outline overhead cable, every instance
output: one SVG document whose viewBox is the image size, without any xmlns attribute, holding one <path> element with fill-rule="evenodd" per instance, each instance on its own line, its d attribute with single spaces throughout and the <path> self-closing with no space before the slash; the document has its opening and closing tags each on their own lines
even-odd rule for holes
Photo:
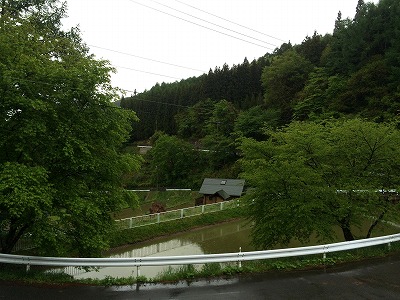
<svg viewBox="0 0 400 300">
<path fill-rule="evenodd" d="M 257 38 L 247 35 L 231 29 L 217 24 L 195 16 L 182 11 L 177 9 L 161 3 L 157 1 L 151 0 L 150 1 L 152 2 L 178 12 L 186 15 L 191 17 L 202 21 L 221 28 L 223 29 L 234 33 L 263 43 L 273 46 L 278 46 L 276 45 Z"/>
<path fill-rule="evenodd" d="M 148 8 L 167 15 L 184 21 L 203 28 L 228 36 L 235 39 L 240 40 L 247 43 L 260 47 L 271 50 L 275 50 L 271 48 L 263 45 L 262 45 L 234 36 L 217 30 L 191 21 L 174 15 L 158 9 L 152 7 L 138 2 L 134 0 L 128 0 L 131 2 L 144 7 Z"/>
<path fill-rule="evenodd" d="M 184 1 L 174 0 L 177 2 L 192 8 L 194 9 L 210 15 L 225 21 L 230 23 L 252 31 L 274 39 L 282 42 L 286 42 L 285 40 L 269 35 L 257 30 L 251 28 L 240 24 L 227 19 L 219 16 L 215 14 L 211 13 L 196 7 L 183 2 Z"/>
<path fill-rule="evenodd" d="M 107 48 L 102 47 L 93 45 L 87 45 L 90 47 L 99 49 L 116 53 L 120 54 L 137 58 L 154 62 L 158 63 L 186 69 L 201 72 L 206 73 L 206 71 L 188 67 L 183 66 L 171 63 L 161 61 L 153 59 L 140 56 L 129 53 L 124 52 Z"/>
<path fill-rule="evenodd" d="M 159 76 L 169 78 L 175 79 L 179 80 L 183 78 L 181 78 L 175 77 L 167 75 L 160 74 L 156 73 L 148 72 L 149 71 L 140 70 L 132 68 L 120 66 L 115 65 L 111 65 L 116 68 L 120 68 L 129 70 L 143 73 Z"/>
</svg>

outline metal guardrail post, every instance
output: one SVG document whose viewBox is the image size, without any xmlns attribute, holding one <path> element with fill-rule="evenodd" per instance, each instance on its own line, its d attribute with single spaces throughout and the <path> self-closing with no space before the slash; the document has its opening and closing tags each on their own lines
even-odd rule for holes
<svg viewBox="0 0 400 300">
<path fill-rule="evenodd" d="M 241 255 L 242 251 L 241 253 L 241 247 L 239 247 L 239 254 L 238 267 L 241 268 L 242 268 Z"/>
<path fill-rule="evenodd" d="M 136 291 L 139 291 L 140 284 L 139 280 L 140 274 L 140 267 L 138 264 L 137 269 L 136 284 Z"/>
<path fill-rule="evenodd" d="M 326 259 L 326 251 L 327 253 L 326 249 L 328 248 L 324 247 L 323 252 L 324 250 L 323 255 L 323 259 L 324 263 Z"/>
</svg>

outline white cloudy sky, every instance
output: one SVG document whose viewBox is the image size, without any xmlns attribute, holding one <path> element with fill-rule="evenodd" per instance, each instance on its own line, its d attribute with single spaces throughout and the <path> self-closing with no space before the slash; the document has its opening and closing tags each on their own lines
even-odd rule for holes
<svg viewBox="0 0 400 300">
<path fill-rule="evenodd" d="M 290 41 L 294 44 L 299 44 L 307 35 L 311 36 L 315 30 L 320 34 L 331 33 L 339 10 L 344 17 L 353 17 L 358 0 L 143 0 L 67 0 L 69 17 L 64 20 L 64 25 L 68 27 L 79 25 L 83 38 L 97 58 L 107 59 L 119 70 L 112 78 L 114 85 L 126 90 L 129 96 L 135 88 L 138 93 L 149 89 L 157 83 L 178 81 L 190 77 L 200 75 L 226 63 L 230 66 L 241 63 L 246 56 L 250 61 L 272 51 L 283 43 Z M 379 0 L 372 0 L 377 4 Z"/>
</svg>

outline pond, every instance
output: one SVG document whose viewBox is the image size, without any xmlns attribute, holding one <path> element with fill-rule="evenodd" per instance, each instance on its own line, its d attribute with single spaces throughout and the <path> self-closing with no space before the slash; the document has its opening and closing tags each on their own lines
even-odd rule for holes
<svg viewBox="0 0 400 300">
<path fill-rule="evenodd" d="M 178 234 L 170 237 L 165 237 L 150 241 L 126 247 L 115 249 L 106 254 L 109 257 L 124 257 L 122 258 L 152 256 L 156 257 L 167 256 L 194 255 L 235 252 L 244 251 L 251 251 L 255 250 L 250 243 L 250 225 L 245 221 L 235 221 L 206 227 L 192 231 Z M 122 277 L 137 276 L 138 271 L 136 267 L 108 267 L 102 268 L 97 271 L 87 272 L 73 268 L 66 269 L 66 272 L 73 274 L 75 278 L 87 278 L 102 279 L 108 276 L 115 277 Z M 155 267 L 140 267 L 140 275 L 152 278 L 168 267 L 153 266 Z"/>
<path fill-rule="evenodd" d="M 155 257 L 168 256 L 195 255 L 238 252 L 240 251 L 245 252 L 257 250 L 251 244 L 250 236 L 251 226 L 248 221 L 235 221 L 206 227 L 195 230 L 153 240 L 129 246 L 117 248 L 109 252 L 106 256 L 126 258 L 131 257 L 142 257 L 151 256 Z M 76 278 L 87 278 L 102 279 L 108 276 L 115 277 L 127 277 L 131 276 L 136 277 L 139 270 L 135 267 L 107 267 L 91 272 L 87 272 L 74 268 L 66 268 L 65 272 L 72 275 Z M 140 267 L 139 274 L 148 278 L 154 278 L 162 271 L 168 269 L 168 266 L 156 266 L 152 267 Z M 398 228 L 386 225 L 384 226 L 378 226 L 377 235 L 384 235 L 398 233 Z M 286 247 L 298 247 L 318 244 L 320 243 L 313 235 L 308 243 L 303 244 L 293 239 Z M 337 241 L 343 241 L 341 230 L 335 227 L 335 232 L 337 237 Z M 363 233 L 368 227 L 371 221 L 366 221 L 362 229 Z M 281 245 L 277 245 L 273 248 L 283 248 Z M 174 266 L 175 268 L 180 266 Z"/>
</svg>

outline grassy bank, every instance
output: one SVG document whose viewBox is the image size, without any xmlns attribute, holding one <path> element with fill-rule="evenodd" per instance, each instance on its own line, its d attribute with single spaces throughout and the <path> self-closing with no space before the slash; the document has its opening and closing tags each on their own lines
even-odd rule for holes
<svg viewBox="0 0 400 300">
<path fill-rule="evenodd" d="M 170 210 L 176 209 L 184 207 L 191 207 L 195 205 L 195 200 L 201 195 L 196 191 L 192 191 L 180 190 L 176 191 L 172 190 L 172 191 L 126 191 L 127 195 L 132 198 L 132 201 L 136 201 L 137 205 L 134 209 L 127 207 L 117 212 L 113 213 L 113 219 L 121 219 L 130 217 L 135 216 L 144 215 L 149 213 L 149 209 L 152 203 L 160 203 L 165 209 Z"/>
</svg>

